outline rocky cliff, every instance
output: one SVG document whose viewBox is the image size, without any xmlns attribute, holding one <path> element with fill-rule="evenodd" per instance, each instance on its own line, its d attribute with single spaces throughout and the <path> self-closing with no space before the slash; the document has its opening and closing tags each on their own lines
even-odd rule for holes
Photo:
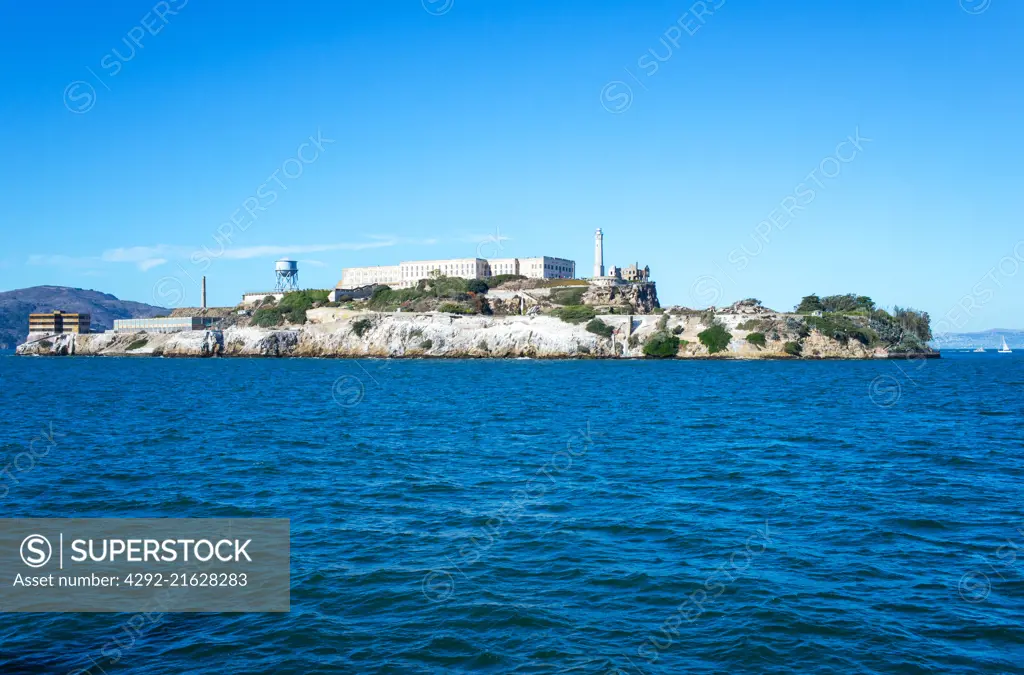
<svg viewBox="0 0 1024 675">
<path fill-rule="evenodd" d="M 119 334 L 63 335 L 22 345 L 17 353 L 31 355 L 179 356 L 186 357 L 228 356 L 301 357 L 572 358 L 643 358 L 645 344 L 654 334 L 670 334 L 680 339 L 677 358 L 795 358 L 791 345 L 799 340 L 801 358 L 884 358 L 890 355 L 885 348 L 869 347 L 856 340 L 841 341 L 806 327 L 802 322 L 782 315 L 766 314 L 752 323 L 751 315 L 702 313 L 633 316 L 608 314 L 599 319 L 615 332 L 607 338 L 551 316 L 520 316 L 498 317 L 400 313 L 363 313 L 340 317 L 324 316 L 327 322 L 271 329 L 244 327 L 162 334 Z M 728 345 L 714 355 L 698 336 L 714 323 L 729 333 Z M 767 329 L 763 346 L 747 339 L 756 329 Z"/>
</svg>

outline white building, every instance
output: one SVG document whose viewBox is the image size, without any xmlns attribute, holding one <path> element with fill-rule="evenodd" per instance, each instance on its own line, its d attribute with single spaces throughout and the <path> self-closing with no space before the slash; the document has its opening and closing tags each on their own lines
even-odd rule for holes
<svg viewBox="0 0 1024 675">
<path fill-rule="evenodd" d="M 398 288 L 415 287 L 420 280 L 429 278 L 432 274 L 470 279 L 482 279 L 505 274 L 514 274 L 532 278 L 575 278 L 575 262 L 565 259 L 544 256 L 524 259 L 511 258 L 495 259 L 472 258 L 402 262 L 396 266 L 387 266 L 344 268 L 338 288 L 355 288 L 371 284 L 382 284 Z"/>
</svg>

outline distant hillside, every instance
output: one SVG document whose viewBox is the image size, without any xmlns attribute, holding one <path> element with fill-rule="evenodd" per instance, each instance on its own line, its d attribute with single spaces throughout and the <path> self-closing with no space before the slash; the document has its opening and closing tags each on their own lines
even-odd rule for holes
<svg viewBox="0 0 1024 675">
<path fill-rule="evenodd" d="M 1004 329 L 996 329 L 972 333 L 946 333 L 936 334 L 930 344 L 933 348 L 944 349 L 971 349 L 979 347 L 990 349 L 998 349 L 1002 344 L 1001 340 L 1004 336 L 1008 345 L 1012 349 L 1024 349 L 1024 330 Z"/>
<path fill-rule="evenodd" d="M 97 332 L 112 328 L 114 319 L 151 317 L 168 314 L 168 309 L 137 302 L 123 301 L 112 295 L 92 290 L 55 286 L 37 286 L 13 291 L 0 292 L 0 349 L 13 349 L 25 340 L 28 333 L 28 315 L 34 312 L 46 312 L 58 310 L 91 314 L 92 330 Z"/>
</svg>

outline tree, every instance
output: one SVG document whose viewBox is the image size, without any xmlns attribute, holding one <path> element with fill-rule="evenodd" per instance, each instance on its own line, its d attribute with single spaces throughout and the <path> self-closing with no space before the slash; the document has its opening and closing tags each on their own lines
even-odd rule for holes
<svg viewBox="0 0 1024 675">
<path fill-rule="evenodd" d="M 676 356 L 678 352 L 680 342 L 679 338 L 675 336 L 662 331 L 659 331 L 652 334 L 645 342 L 643 348 L 643 353 L 647 356 L 658 358 L 666 358 Z"/>
<path fill-rule="evenodd" d="M 467 282 L 466 287 L 467 292 L 470 292 L 480 294 L 484 294 L 488 292 L 489 288 L 488 284 L 484 280 L 478 279 L 472 279 Z"/>
<path fill-rule="evenodd" d="M 717 324 L 698 334 L 698 337 L 701 343 L 708 347 L 711 354 L 727 350 L 732 336 L 722 325 Z"/>
<path fill-rule="evenodd" d="M 811 313 L 817 311 L 824 311 L 824 308 L 819 297 L 815 294 L 811 294 L 803 297 L 800 303 L 795 309 L 796 313 Z"/>
</svg>

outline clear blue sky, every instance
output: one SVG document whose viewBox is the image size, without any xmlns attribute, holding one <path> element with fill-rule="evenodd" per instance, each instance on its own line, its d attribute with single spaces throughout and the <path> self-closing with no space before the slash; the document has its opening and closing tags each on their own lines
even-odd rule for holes
<svg viewBox="0 0 1024 675">
<path fill-rule="evenodd" d="M 817 0 L 684 2 L 620 0 L 409 0 L 269 2 L 230 0 L 120 0 L 110 3 L 2 3 L 0 28 L 3 80 L 0 180 L 4 190 L 0 289 L 53 283 L 99 289 L 133 301 L 161 302 L 183 288 L 187 305 L 199 302 L 191 278 L 207 274 L 212 304 L 234 304 L 243 290 L 262 290 L 272 284 L 272 261 L 286 253 L 300 260 L 303 287 L 332 287 L 346 266 L 494 253 L 499 238 L 503 256 L 549 255 L 574 258 L 584 275 L 592 268 L 592 231 L 604 228 L 607 264 L 649 264 L 664 304 L 721 305 L 750 295 L 785 310 L 806 293 L 868 293 L 881 305 L 906 304 L 932 312 L 935 322 L 966 300 L 967 310 L 952 313 L 956 328 L 1024 327 L 1024 201 L 1021 130 L 1024 4 L 1013 0 Z M 239 224 L 223 247 L 213 237 L 233 216 Z M 322 149 L 300 145 L 320 133 Z M 859 133 L 858 145 L 836 146 Z"/>
</svg>

